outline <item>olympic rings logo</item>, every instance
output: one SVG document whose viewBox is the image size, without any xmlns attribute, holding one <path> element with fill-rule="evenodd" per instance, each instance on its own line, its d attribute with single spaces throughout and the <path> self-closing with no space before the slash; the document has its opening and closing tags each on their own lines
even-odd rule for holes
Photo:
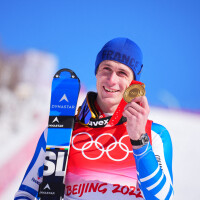
<svg viewBox="0 0 200 200">
<path fill-rule="evenodd" d="M 119 141 L 111 134 L 109 133 L 104 133 L 100 135 L 95 139 L 97 140 L 93 140 L 92 136 L 88 133 L 86 132 L 82 132 L 73 136 L 72 140 L 72 144 L 73 148 L 77 150 L 77 151 L 81 151 L 83 156 L 87 159 L 90 160 L 96 160 L 100 159 L 103 155 L 104 153 L 113 161 L 122 161 L 126 159 L 130 153 L 133 154 L 133 153 L 124 142 L 123 144 L 122 141 L 125 137 L 130 137 L 127 135 L 122 136 Z M 76 137 L 80 136 L 81 135 L 85 135 L 89 137 L 90 141 L 85 142 L 82 146 L 83 147 L 78 147 L 76 146 L 74 141 Z M 110 155 L 112 150 L 113 152 L 117 146 L 118 144 L 120 148 L 124 153 L 125 151 L 125 156 L 122 156 L 124 157 L 118 159 L 114 158 Z M 100 155 L 96 156 L 97 157 L 87 156 L 85 152 L 90 149 L 92 145 L 95 145 L 95 148 L 101 152 Z M 109 137 L 113 138 L 114 142 L 111 143 L 105 148 L 101 142 L 98 140 L 102 137 L 104 137 L 105 136 L 111 136 Z"/>
</svg>

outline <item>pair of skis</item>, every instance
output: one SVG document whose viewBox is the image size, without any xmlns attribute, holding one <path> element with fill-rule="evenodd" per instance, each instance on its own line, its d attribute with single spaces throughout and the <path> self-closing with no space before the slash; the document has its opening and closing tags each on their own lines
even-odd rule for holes
<svg viewBox="0 0 200 200">
<path fill-rule="evenodd" d="M 65 176 L 66 172 L 68 155 L 69 151 L 71 134 L 73 130 L 76 109 L 78 97 L 80 89 L 80 81 L 76 74 L 72 70 L 66 69 L 60 69 L 54 76 L 52 83 L 51 97 L 50 110 L 47 139 L 46 151 L 46 155 L 44 164 L 43 175 L 43 180 L 39 187 L 38 196 L 40 200 L 62 200 L 64 196 L 65 184 Z"/>
</svg>

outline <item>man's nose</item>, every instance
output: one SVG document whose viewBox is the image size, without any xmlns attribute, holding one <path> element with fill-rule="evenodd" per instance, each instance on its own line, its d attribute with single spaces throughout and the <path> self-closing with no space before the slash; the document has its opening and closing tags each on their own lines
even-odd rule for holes
<svg viewBox="0 0 200 200">
<path fill-rule="evenodd" d="M 110 83 L 115 84 L 117 82 L 118 78 L 116 73 L 114 72 L 112 72 L 109 77 L 109 79 Z"/>
</svg>

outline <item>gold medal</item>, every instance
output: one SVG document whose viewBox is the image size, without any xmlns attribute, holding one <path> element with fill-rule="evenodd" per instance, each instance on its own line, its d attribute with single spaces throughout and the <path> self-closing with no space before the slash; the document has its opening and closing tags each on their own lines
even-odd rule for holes
<svg viewBox="0 0 200 200">
<path fill-rule="evenodd" d="M 138 84 L 133 84 L 129 86 L 125 91 L 123 96 L 124 100 L 128 103 L 130 103 L 135 97 L 144 96 L 146 92 L 145 90 L 145 86 L 143 83 L 142 85 Z"/>
</svg>

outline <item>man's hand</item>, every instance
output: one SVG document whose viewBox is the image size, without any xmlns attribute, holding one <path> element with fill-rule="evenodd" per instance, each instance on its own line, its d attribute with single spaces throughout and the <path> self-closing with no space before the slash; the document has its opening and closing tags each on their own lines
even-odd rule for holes
<svg viewBox="0 0 200 200">
<path fill-rule="evenodd" d="M 126 124 L 127 131 L 129 135 L 132 140 L 139 140 L 141 136 L 141 135 L 145 133 L 145 128 L 150 110 L 146 96 L 142 96 L 134 98 L 130 103 L 129 103 L 125 106 L 123 114 L 123 116 L 127 118 L 127 126 Z"/>
</svg>

